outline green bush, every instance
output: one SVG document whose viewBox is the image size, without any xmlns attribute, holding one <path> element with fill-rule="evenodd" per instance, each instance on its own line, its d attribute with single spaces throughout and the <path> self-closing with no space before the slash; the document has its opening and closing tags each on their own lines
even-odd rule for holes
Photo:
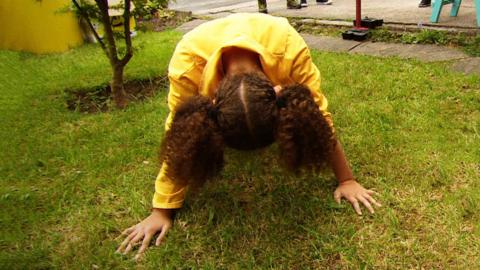
<svg viewBox="0 0 480 270">
<path fill-rule="evenodd" d="M 147 20 L 152 18 L 153 14 L 154 14 L 159 10 L 164 9 L 168 7 L 168 0 L 133 0 L 133 4 L 134 3 L 136 8 L 135 9 L 134 13 L 142 18 Z"/>
</svg>

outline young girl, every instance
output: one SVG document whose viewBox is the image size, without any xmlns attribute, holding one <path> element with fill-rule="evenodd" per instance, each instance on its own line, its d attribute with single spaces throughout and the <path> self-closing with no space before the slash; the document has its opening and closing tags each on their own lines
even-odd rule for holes
<svg viewBox="0 0 480 270">
<path fill-rule="evenodd" d="M 223 151 L 225 147 L 247 150 L 262 148 L 276 142 L 279 147 L 279 159 L 286 169 L 296 171 L 302 169 L 319 170 L 325 165 L 330 165 L 339 183 L 333 197 L 338 203 L 343 196 L 351 203 L 357 213 L 361 215 L 360 202 L 373 214 L 373 206 L 380 206 L 372 196 L 375 192 L 363 188 L 354 178 L 340 143 L 336 138 L 330 114 L 327 110 L 327 101 L 320 91 L 320 73 L 311 60 L 308 48 L 298 33 L 289 25 L 287 20 L 262 14 L 236 14 L 203 24 L 187 34 L 178 44 L 169 66 L 170 91 L 168 97 L 170 112 L 166 124 L 166 132 L 161 151 L 162 168 L 156 181 L 152 213 L 143 221 L 127 229 L 122 233 L 127 236 L 117 251 L 127 254 L 135 245 L 141 245 L 136 258 L 144 252 L 155 235 L 160 233 L 155 242 L 158 246 L 172 225 L 172 212 L 182 206 L 187 187 L 200 187 L 205 181 L 219 172 L 223 165 Z"/>
</svg>

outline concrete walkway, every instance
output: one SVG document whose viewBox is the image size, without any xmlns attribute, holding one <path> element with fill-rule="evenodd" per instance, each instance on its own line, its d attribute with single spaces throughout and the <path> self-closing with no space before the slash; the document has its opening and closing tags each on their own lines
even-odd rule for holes
<svg viewBox="0 0 480 270">
<path fill-rule="evenodd" d="M 402 58 L 407 58 L 416 59 L 425 62 L 451 61 L 452 70 L 466 74 L 475 74 L 480 76 L 480 57 L 470 57 L 460 50 L 434 45 L 406 44 L 401 44 L 377 42 L 360 42 L 344 40 L 340 38 L 302 34 L 304 39 L 310 48 L 318 49 L 323 51 L 352 53 L 369 55 L 383 57 L 389 57 L 396 56 Z M 187 32 L 206 21 L 207 20 L 196 19 L 182 25 L 177 29 L 183 32 Z"/>
<path fill-rule="evenodd" d="M 435 24 L 430 23 L 431 8 L 418 8 L 419 0 L 362 0 L 362 16 L 383 19 L 387 24 L 418 25 L 423 26 L 428 25 L 468 29 L 475 31 L 479 30 L 476 22 L 476 18 L 474 0 L 463 0 L 457 17 L 449 17 L 451 5 L 444 6 L 439 22 Z M 334 21 L 341 21 L 350 20 L 355 17 L 355 0 L 333 0 L 333 4 L 328 6 L 318 6 L 314 0 L 308 0 L 309 6 L 298 10 L 290 10 L 286 9 L 286 0 L 268 0 L 268 9 L 270 14 L 275 15 L 293 17 L 306 17 Z M 257 12 L 258 5 L 256 0 L 225 0 L 221 1 L 213 0 L 177 0 L 169 5 L 170 8 L 178 10 L 191 11 L 197 15 L 222 16 L 226 13 L 249 12 Z"/>
</svg>

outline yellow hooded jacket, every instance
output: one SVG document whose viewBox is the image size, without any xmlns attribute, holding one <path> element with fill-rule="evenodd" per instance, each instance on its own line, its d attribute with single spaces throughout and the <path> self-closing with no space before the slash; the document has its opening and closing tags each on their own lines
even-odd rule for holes
<svg viewBox="0 0 480 270">
<path fill-rule="evenodd" d="M 327 110 L 327 101 L 320 91 L 320 74 L 317 68 L 312 62 L 309 50 L 303 39 L 288 22 L 285 18 L 274 17 L 269 15 L 253 14 L 236 14 L 204 23 L 185 35 L 178 44 L 169 64 L 168 74 L 170 83 L 168 102 L 170 113 L 166 122 L 166 131 L 169 128 L 176 108 L 181 102 L 192 96 L 199 94 L 213 99 L 222 76 L 221 65 L 221 55 L 226 48 L 235 47 L 246 49 L 258 53 L 263 71 L 274 85 L 286 85 L 297 83 L 308 86 L 321 111 L 331 124 L 331 117 Z M 187 187 L 176 184 L 165 175 L 167 165 L 163 164 L 155 183 L 155 193 L 153 199 L 153 208 L 181 208 Z"/>
</svg>

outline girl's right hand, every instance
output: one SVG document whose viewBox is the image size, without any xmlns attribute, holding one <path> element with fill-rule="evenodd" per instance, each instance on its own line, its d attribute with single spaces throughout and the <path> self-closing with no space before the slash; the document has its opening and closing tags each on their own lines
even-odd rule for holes
<svg viewBox="0 0 480 270">
<path fill-rule="evenodd" d="M 148 247 L 155 234 L 160 233 L 155 242 L 155 246 L 159 246 L 164 237 L 173 224 L 172 216 L 174 209 L 162 209 L 154 208 L 151 214 L 141 222 L 129 228 L 122 232 L 122 236 L 127 236 L 116 251 L 119 253 L 127 254 L 134 247 L 141 243 L 141 246 L 135 258 L 135 260 L 139 259 L 144 252 Z"/>
</svg>

